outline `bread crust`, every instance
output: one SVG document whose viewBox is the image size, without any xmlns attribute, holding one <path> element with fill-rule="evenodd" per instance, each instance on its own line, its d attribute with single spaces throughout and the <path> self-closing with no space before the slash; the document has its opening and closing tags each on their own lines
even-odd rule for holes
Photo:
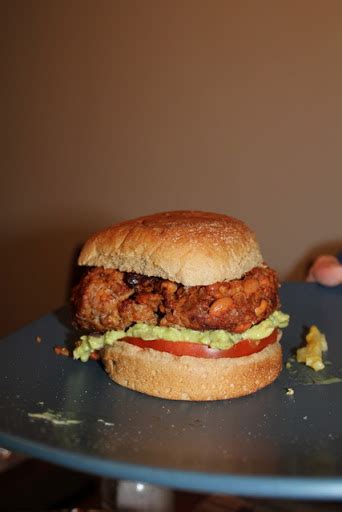
<svg viewBox="0 0 342 512">
<path fill-rule="evenodd" d="M 278 341 L 259 352 L 248 356 L 233 358 L 210 359 L 185 356 L 175 356 L 171 354 L 150 349 L 143 349 L 131 344 L 121 341 L 106 347 L 102 350 L 102 359 L 105 369 L 112 380 L 127 388 L 157 397 L 176 400 L 207 401 L 235 398 L 253 393 L 273 382 L 278 376 L 282 367 L 282 351 L 279 341 L 281 335 L 279 334 Z"/>
<path fill-rule="evenodd" d="M 114 225 L 93 235 L 85 244 L 79 256 L 79 264 L 83 265 L 117 269 L 123 271 L 158 277 L 180 283 L 186 286 L 207 285 L 226 280 L 238 279 L 254 267 L 262 265 L 263 261 L 254 233 L 240 220 L 220 214 L 196 211 L 177 211 L 173 212 L 165 212 L 139 218 Z"/>
</svg>

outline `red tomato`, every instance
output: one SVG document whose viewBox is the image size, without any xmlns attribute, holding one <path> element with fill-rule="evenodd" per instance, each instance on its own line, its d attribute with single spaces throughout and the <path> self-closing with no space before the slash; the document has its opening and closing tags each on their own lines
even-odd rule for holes
<svg viewBox="0 0 342 512">
<path fill-rule="evenodd" d="M 275 329 L 272 334 L 267 337 L 260 340 L 242 340 L 230 348 L 222 350 L 211 348 L 204 344 L 193 342 L 175 342 L 162 339 L 156 340 L 144 340 L 140 338 L 132 337 L 128 337 L 122 338 L 122 341 L 144 348 L 150 348 L 158 351 L 170 353 L 177 356 L 185 356 L 183 355 L 202 358 L 219 358 L 226 357 L 233 358 L 245 356 L 259 352 L 268 345 L 276 342 L 277 338 L 277 329 Z"/>
</svg>

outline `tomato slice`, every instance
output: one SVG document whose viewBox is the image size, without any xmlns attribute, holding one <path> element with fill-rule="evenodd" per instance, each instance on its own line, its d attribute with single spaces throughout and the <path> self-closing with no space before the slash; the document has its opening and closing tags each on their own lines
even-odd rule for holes
<svg viewBox="0 0 342 512">
<path fill-rule="evenodd" d="M 277 328 L 269 336 L 259 340 L 242 340 L 230 348 L 221 350 L 211 348 L 204 344 L 193 342 L 175 342 L 162 339 L 154 340 L 145 340 L 135 337 L 126 337 L 122 338 L 122 341 L 144 348 L 150 348 L 158 351 L 170 353 L 177 356 L 185 356 L 183 355 L 202 358 L 235 358 L 250 355 L 261 351 L 267 346 L 276 342 L 277 338 Z"/>
</svg>

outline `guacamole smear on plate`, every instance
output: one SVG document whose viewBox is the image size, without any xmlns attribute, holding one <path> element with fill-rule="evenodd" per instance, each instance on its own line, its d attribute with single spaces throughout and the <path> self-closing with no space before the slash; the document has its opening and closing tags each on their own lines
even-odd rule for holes
<svg viewBox="0 0 342 512">
<path fill-rule="evenodd" d="M 260 340 L 270 335 L 275 328 L 286 328 L 289 322 L 289 315 L 279 311 L 275 311 L 268 318 L 240 334 L 230 332 L 223 330 L 213 330 L 199 331 L 183 328 L 153 326 L 142 323 L 135 324 L 126 330 L 112 330 L 107 332 L 102 335 L 85 335 L 80 338 L 80 343 L 73 352 L 74 359 L 79 359 L 83 362 L 86 362 L 93 351 L 101 349 L 106 345 L 111 345 L 124 337 L 137 337 L 146 340 L 162 339 L 176 342 L 178 341 L 200 343 L 204 344 L 212 348 L 225 350 L 229 348 L 238 342 L 244 339 Z"/>
</svg>

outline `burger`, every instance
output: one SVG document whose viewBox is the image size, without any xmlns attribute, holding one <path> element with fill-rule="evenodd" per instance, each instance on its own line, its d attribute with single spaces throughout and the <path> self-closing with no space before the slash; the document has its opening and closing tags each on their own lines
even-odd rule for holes
<svg viewBox="0 0 342 512">
<path fill-rule="evenodd" d="M 282 369 L 281 329 L 287 326 L 289 317 L 279 310 L 279 282 L 276 272 L 264 263 L 254 232 L 238 219 L 221 214 L 196 211 L 175 211 L 154 214 L 116 224 L 93 235 L 81 249 L 78 264 L 88 268 L 72 293 L 72 301 L 75 325 L 84 332 L 74 351 L 74 358 L 86 361 L 95 354 L 99 355 L 110 378 L 117 384 L 145 394 L 167 399 L 200 401 L 228 399 L 253 393 L 273 382 Z"/>
</svg>

